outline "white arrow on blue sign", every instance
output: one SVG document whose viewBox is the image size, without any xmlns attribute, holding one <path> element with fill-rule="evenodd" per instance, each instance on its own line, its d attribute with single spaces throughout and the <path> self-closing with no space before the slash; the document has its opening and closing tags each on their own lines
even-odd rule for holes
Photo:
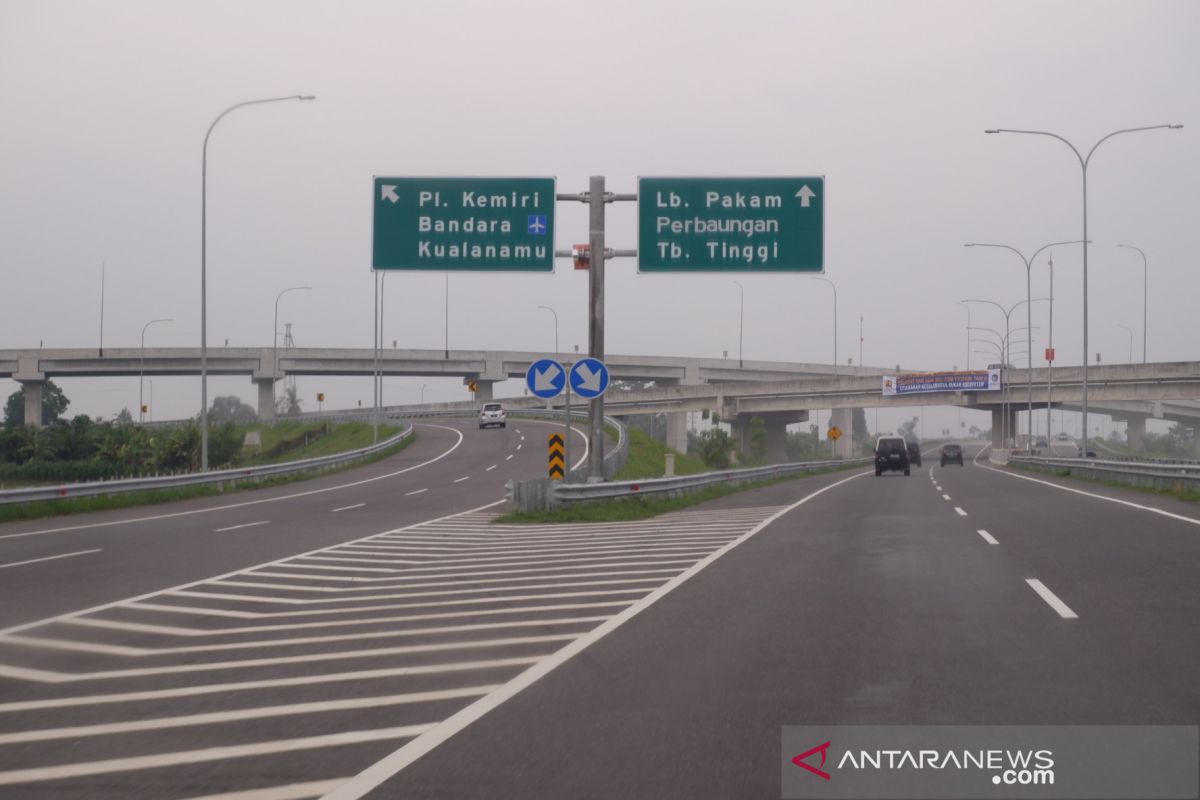
<svg viewBox="0 0 1200 800">
<path fill-rule="evenodd" d="M 527 387 L 532 394 L 543 399 L 549 399 L 557 396 L 565 389 L 566 373 L 561 364 L 552 359 L 545 358 L 534 362 L 527 371 L 526 378 Z"/>
<path fill-rule="evenodd" d="M 604 363 L 597 359 L 588 357 L 580 360 L 572 366 L 569 377 L 571 384 L 572 390 L 584 399 L 592 399 L 603 395 L 607 390 L 610 381 L 608 369 Z"/>
</svg>

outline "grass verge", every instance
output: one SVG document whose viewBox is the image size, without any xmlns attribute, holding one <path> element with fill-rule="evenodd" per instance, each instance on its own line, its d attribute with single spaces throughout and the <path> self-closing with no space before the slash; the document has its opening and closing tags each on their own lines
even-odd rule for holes
<svg viewBox="0 0 1200 800">
<path fill-rule="evenodd" d="M 628 426 L 627 431 L 630 438 L 628 461 L 616 475 L 613 480 L 640 480 L 663 477 L 665 469 L 665 457 L 668 452 L 675 452 L 662 443 L 650 437 L 640 430 Z M 675 475 L 697 474 L 712 470 L 700 458 L 675 453 Z"/>
<path fill-rule="evenodd" d="M 702 503 L 736 493 L 809 477 L 861 468 L 862 464 L 848 464 L 843 466 L 826 468 L 776 478 L 733 485 L 723 484 L 710 486 L 680 497 L 672 498 L 632 498 L 601 502 L 583 503 L 552 511 L 528 512 L 515 511 L 497 518 L 494 522 L 501 524 L 534 524 L 576 522 L 614 522 L 642 520 Z"/>
<path fill-rule="evenodd" d="M 195 498 L 261 489 L 303 481 L 319 475 L 337 474 L 348 469 L 368 465 L 393 455 L 409 446 L 416 436 L 416 433 L 386 450 L 357 461 L 327 470 L 256 479 L 246 479 L 221 485 L 211 484 L 165 489 L 157 489 L 109 495 L 70 498 L 14 504 L 0 506 L 0 523 L 65 515 L 104 511 L 159 504 Z M 398 433 L 400 429 L 394 428 L 388 432 L 388 436 Z M 312 456 L 294 455 L 290 461 Z M 381 426 L 381 438 L 385 429 Z M 342 450 L 353 449 L 345 446 Z"/>
<path fill-rule="evenodd" d="M 1103 486 L 1134 491 L 1150 495 L 1172 497 L 1185 502 L 1194 503 L 1200 503 L 1200 491 L 1193 489 L 1158 488 L 1137 486 L 1112 480 L 1084 475 L 1077 475 L 1067 468 L 1056 468 L 1046 469 L 1024 464 L 1009 464 L 1014 468 L 1029 472 L 1071 479 Z"/>
</svg>

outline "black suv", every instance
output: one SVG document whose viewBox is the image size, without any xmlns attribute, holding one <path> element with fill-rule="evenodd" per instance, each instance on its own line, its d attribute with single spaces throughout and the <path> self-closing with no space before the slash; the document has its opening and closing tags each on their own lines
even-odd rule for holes
<svg viewBox="0 0 1200 800">
<path fill-rule="evenodd" d="M 902 471 L 906 476 L 910 474 L 911 467 L 908 447 L 903 437 L 897 436 L 880 436 L 877 441 L 875 448 L 875 475 L 879 476 L 885 471 Z"/>
<path fill-rule="evenodd" d="M 922 466 L 921 451 L 919 443 L 915 440 L 909 440 L 906 444 L 908 451 L 910 463 L 914 466 L 918 467 Z"/>
<path fill-rule="evenodd" d="M 955 444 L 946 444 L 942 446 L 940 457 L 942 468 L 948 463 L 956 463 L 960 466 L 964 465 L 962 446 Z"/>
</svg>

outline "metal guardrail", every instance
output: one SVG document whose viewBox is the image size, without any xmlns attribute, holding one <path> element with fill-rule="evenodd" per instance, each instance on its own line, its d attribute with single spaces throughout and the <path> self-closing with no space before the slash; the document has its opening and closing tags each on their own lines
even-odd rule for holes
<svg viewBox="0 0 1200 800">
<path fill-rule="evenodd" d="M 758 467 L 717 471 L 686 476 L 600 483 L 574 483 L 554 482 L 545 495 L 543 504 L 526 503 L 519 493 L 510 492 L 510 499 L 523 510 L 540 510 L 589 501 L 620 499 L 655 495 L 659 496 L 674 497 L 719 484 L 730 485 L 771 479 L 788 475 L 831 468 L 871 463 L 871 458 L 810 462 L 796 462 Z"/>
<path fill-rule="evenodd" d="M 367 457 L 395 445 L 412 435 L 412 425 L 405 430 L 390 438 L 367 447 L 332 455 L 268 465 L 165 476 L 67 484 L 55 486 L 0 490 L 0 505 L 6 504 L 77 497 L 117 494 L 136 491 L 217 483 L 222 484 L 291 474 L 305 471 L 327 469 Z"/>
<path fill-rule="evenodd" d="M 1013 456 L 1008 463 L 1046 469 L 1067 469 L 1072 474 L 1115 481 L 1132 485 L 1166 489 L 1185 488 L 1200 488 L 1200 463 L 1166 463 L 1143 461 L 1121 461 L 1094 459 Z"/>
</svg>

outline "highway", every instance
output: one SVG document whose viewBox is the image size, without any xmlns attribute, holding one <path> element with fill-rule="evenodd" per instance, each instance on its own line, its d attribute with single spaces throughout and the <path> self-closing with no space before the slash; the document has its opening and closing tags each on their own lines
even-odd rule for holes
<svg viewBox="0 0 1200 800">
<path fill-rule="evenodd" d="M 0 797 L 256 800 L 379 798 L 779 797 L 780 726 L 790 724 L 1196 724 L 1200 715 L 1199 654 L 1200 509 L 1180 501 L 990 467 L 972 445 L 965 466 L 940 467 L 932 453 L 911 476 L 852 471 L 801 479 L 741 493 L 646 522 L 525 527 L 491 525 L 506 469 L 532 476 L 544 462 L 544 428 L 522 421 L 504 431 L 475 431 L 471 423 L 419 430 L 419 442 L 393 459 L 310 483 L 120 514 L 118 524 L 49 533 L 52 527 L 104 523 L 110 515 L 0 528 L 2 565 L 93 548 L 103 551 L 1 568 L 7 629 L 0 633 Z M 298 497 L 236 508 L 228 501 L 267 494 Z M 303 492 L 410 469 L 392 477 L 317 494 Z M 131 517 L 185 510 L 189 514 L 133 523 Z"/>
</svg>

